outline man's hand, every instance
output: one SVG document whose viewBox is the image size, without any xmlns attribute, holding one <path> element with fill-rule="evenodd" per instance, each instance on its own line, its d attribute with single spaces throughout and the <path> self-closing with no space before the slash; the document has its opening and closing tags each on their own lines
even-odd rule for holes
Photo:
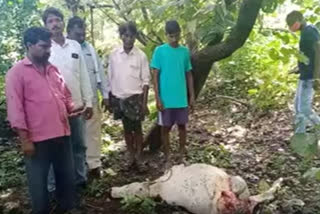
<svg viewBox="0 0 320 214">
<path fill-rule="evenodd" d="M 299 74 L 299 68 L 297 65 L 296 67 L 290 70 L 289 73 L 290 74 Z"/>
<path fill-rule="evenodd" d="M 147 105 L 143 105 L 142 110 L 142 112 L 144 116 L 148 116 L 150 113 L 149 109 Z"/>
<path fill-rule="evenodd" d="M 91 107 L 87 107 L 84 112 L 83 115 L 85 120 L 88 120 L 92 118 L 93 114 L 93 108 Z"/>
<path fill-rule="evenodd" d="M 75 117 L 81 115 L 84 111 L 85 110 L 84 106 L 82 106 L 80 107 L 72 110 L 72 112 L 67 116 L 70 117 Z"/>
<path fill-rule="evenodd" d="M 191 113 L 194 111 L 195 97 L 194 96 L 190 96 L 189 105 L 189 109 Z"/>
<path fill-rule="evenodd" d="M 105 112 L 109 111 L 110 112 L 111 111 L 109 103 L 109 99 L 103 99 L 102 101 L 102 105 L 101 103 L 103 111 Z"/>
<path fill-rule="evenodd" d="M 27 130 L 19 129 L 15 129 L 18 134 L 19 138 L 19 139 L 21 143 L 22 152 L 23 152 L 25 156 L 29 156 L 30 157 L 35 154 L 35 148 L 33 143 L 29 137 L 29 134 Z"/>
<path fill-rule="evenodd" d="M 163 104 L 162 103 L 159 97 L 157 98 L 156 99 L 156 103 L 158 111 L 160 111 L 160 112 L 164 110 Z"/>
<path fill-rule="evenodd" d="M 34 155 L 35 153 L 35 147 L 33 143 L 29 139 L 25 138 L 26 139 L 21 139 L 21 143 L 22 151 L 26 157 L 27 156 L 30 157 Z"/>
<path fill-rule="evenodd" d="M 318 91 L 319 89 L 320 91 L 320 79 L 314 79 L 313 82 L 313 86 L 314 90 Z"/>
</svg>

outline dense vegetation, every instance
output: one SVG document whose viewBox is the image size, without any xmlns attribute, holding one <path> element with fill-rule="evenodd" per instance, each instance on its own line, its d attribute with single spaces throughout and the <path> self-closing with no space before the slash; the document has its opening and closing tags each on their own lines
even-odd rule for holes
<svg viewBox="0 0 320 214">
<path fill-rule="evenodd" d="M 23 169 L 21 154 L 10 147 L 5 147 L 8 141 L 9 132 L 4 132 L 5 108 L 4 83 L 4 76 L 7 70 L 24 55 L 24 49 L 21 39 L 23 31 L 29 26 L 42 24 L 40 20 L 41 11 L 49 5 L 58 7 L 63 10 L 68 19 L 74 13 L 86 18 L 88 26 L 88 38 L 94 41 L 102 56 L 107 56 L 108 52 L 117 41 L 116 26 L 120 23 L 129 20 L 135 20 L 140 31 L 137 44 L 151 57 L 152 52 L 156 45 L 166 42 L 163 27 L 166 19 L 177 19 L 183 27 L 183 43 L 189 47 L 193 55 L 194 71 L 197 91 L 203 88 L 198 98 L 200 106 L 210 100 L 219 106 L 217 99 L 224 105 L 226 100 L 236 104 L 235 107 L 245 108 L 244 112 L 235 116 L 230 109 L 226 110 L 232 119 L 239 121 L 244 119 L 246 125 L 252 130 L 250 142 L 254 138 L 252 132 L 264 138 L 272 135 L 275 130 L 271 131 L 267 128 L 269 135 L 265 135 L 264 131 L 258 132 L 251 123 L 256 114 L 263 115 L 271 112 L 276 114 L 272 119 L 290 127 L 290 121 L 283 122 L 282 118 L 290 120 L 282 111 L 287 111 L 293 100 L 297 79 L 297 75 L 293 73 L 299 60 L 304 62 L 305 58 L 298 50 L 299 35 L 293 34 L 288 31 L 284 21 L 286 13 L 295 8 L 304 12 L 308 21 L 320 27 L 320 6 L 317 0 L 193 0 L 104 0 L 98 1 L 80 0 L 58 0 L 54 1 L 44 0 L 0 0 L 0 124 L 0 191 L 10 187 L 21 185 Z M 313 134 L 305 136 L 295 136 L 292 141 L 293 150 L 305 157 L 296 171 L 301 171 L 300 177 L 307 171 L 306 177 L 315 177 L 320 179 L 320 172 L 315 168 L 308 172 L 310 166 L 318 165 L 312 161 L 316 152 L 316 140 L 319 136 Z M 190 155 L 191 162 L 213 163 L 225 168 L 232 169 L 231 155 L 224 146 L 217 147 L 209 146 L 204 149 L 198 143 Z M 125 199 L 122 205 L 131 211 L 136 208 L 132 205 L 146 203 L 145 210 L 152 209 L 157 205 L 152 201 L 141 199 Z M 105 124 L 104 131 L 111 135 L 112 140 L 105 136 L 105 144 L 109 146 L 114 139 L 118 140 L 118 124 L 113 125 Z M 291 160 L 290 154 L 269 157 L 279 172 L 281 172 L 281 165 Z M 87 193 L 91 196 L 103 195 L 102 189 L 109 187 L 107 183 L 99 182 L 91 186 Z M 198 107 L 199 115 L 210 110 Z M 195 143 L 199 140 L 196 131 L 192 139 Z M 276 136 L 272 136 L 267 142 L 271 143 L 277 140 Z M 280 137 L 282 142 L 288 137 L 287 133 Z M 257 121 L 261 125 L 269 126 L 265 122 Z M 199 132 L 203 135 L 202 130 L 194 129 Z M 15 167 L 17 171 L 9 171 Z M 90 7 L 93 13 L 91 18 Z M 304 145 L 300 142 L 309 142 Z M 228 125 L 237 123 L 233 121 Z M 212 161 L 216 157 L 217 162 Z"/>
</svg>

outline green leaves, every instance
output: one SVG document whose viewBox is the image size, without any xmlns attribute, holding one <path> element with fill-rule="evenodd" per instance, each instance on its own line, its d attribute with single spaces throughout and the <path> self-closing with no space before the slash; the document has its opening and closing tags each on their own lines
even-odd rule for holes
<svg viewBox="0 0 320 214">
<path fill-rule="evenodd" d="M 230 96 L 249 99 L 252 105 L 260 109 L 266 110 L 274 108 L 279 108 L 285 105 L 291 100 L 296 87 L 296 76 L 288 74 L 297 63 L 297 57 L 298 53 L 296 45 L 298 41 L 296 37 L 287 31 L 267 30 L 253 30 L 246 45 L 234 54 L 229 59 L 219 62 L 220 69 L 219 76 L 225 81 L 224 88 L 229 90 L 224 92 Z M 260 33 L 266 31 L 266 35 Z M 231 81 L 229 86 L 228 81 Z"/>
<path fill-rule="evenodd" d="M 313 167 L 307 171 L 303 176 L 304 179 L 312 180 L 316 179 L 316 180 L 320 181 L 320 168 L 315 168 Z"/>
<path fill-rule="evenodd" d="M 273 13 L 276 9 L 278 5 L 278 0 L 264 0 L 263 3 L 262 7 L 262 11 L 266 13 Z"/>
<path fill-rule="evenodd" d="M 130 214 L 156 214 L 155 208 L 157 203 L 153 200 L 150 198 L 142 198 L 135 196 L 127 196 L 121 200 L 121 205 L 122 203 L 121 209 L 128 212 Z"/>
<path fill-rule="evenodd" d="M 305 157 L 306 158 L 310 158 L 317 154 L 317 144 L 318 140 L 316 134 L 312 133 L 301 133 L 297 134 L 294 134 L 290 141 L 291 143 L 291 147 L 293 150 L 295 152 L 301 156 Z"/>
<path fill-rule="evenodd" d="M 22 39 L 23 31 L 28 27 L 37 23 L 40 18 L 39 15 L 34 16 L 37 12 L 37 5 L 38 0 L 8 0 L 0 4 L 0 10 L 2 13 L 0 17 L 0 73 L 5 73 L 13 63 L 21 58 L 24 53 L 24 47 L 22 43 Z"/>
<path fill-rule="evenodd" d="M 21 154 L 17 151 L 15 149 L 17 148 L 10 148 L 10 150 L 3 146 L 0 146 L 0 157 L 1 161 L 0 166 L 0 191 L 8 189 L 17 186 L 21 185 L 25 179 L 24 180 L 25 174 L 25 170 L 23 164 L 23 158 Z"/>
<path fill-rule="evenodd" d="M 271 13 L 275 12 L 279 5 L 283 4 L 286 1 L 284 0 L 263 0 L 262 5 L 262 11 L 266 13 Z"/>
</svg>

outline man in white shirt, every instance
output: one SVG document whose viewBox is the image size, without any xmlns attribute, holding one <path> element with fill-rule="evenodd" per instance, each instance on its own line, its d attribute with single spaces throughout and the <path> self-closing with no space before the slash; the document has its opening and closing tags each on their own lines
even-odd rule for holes
<svg viewBox="0 0 320 214">
<path fill-rule="evenodd" d="M 91 118 L 93 114 L 92 103 L 92 99 L 93 95 L 89 76 L 83 55 L 81 49 L 81 47 L 76 41 L 65 38 L 63 34 L 64 28 L 64 16 L 57 8 L 49 8 L 44 11 L 42 18 L 46 28 L 48 28 L 52 34 L 52 42 L 50 62 L 60 70 L 72 95 L 72 99 L 76 107 L 84 107 L 83 115 L 75 117 L 69 119 L 71 130 L 71 137 L 73 152 L 73 157 L 75 168 L 75 184 L 79 189 L 85 186 L 87 180 L 86 173 L 85 159 L 86 155 L 86 148 L 84 138 L 84 124 L 83 117 L 86 121 Z M 49 192 L 55 189 L 50 180 L 54 180 L 49 176 Z"/>
<path fill-rule="evenodd" d="M 90 178 L 96 178 L 100 177 L 101 158 L 101 123 L 102 113 L 99 102 L 98 93 L 99 91 L 103 99 L 102 102 L 102 106 L 106 108 L 106 104 L 108 97 L 106 74 L 105 74 L 103 66 L 100 59 L 98 55 L 91 44 L 85 41 L 86 33 L 86 28 L 84 20 L 79 17 L 75 16 L 68 20 L 67 28 L 68 38 L 75 40 L 81 45 L 82 50 L 90 77 L 93 94 L 93 101 L 92 99 L 94 113 L 93 117 L 89 120 L 86 121 L 86 132 L 87 158 L 87 164 L 89 169 L 88 176 Z"/>
<path fill-rule="evenodd" d="M 123 45 L 113 50 L 109 56 L 108 79 L 110 85 L 109 89 L 111 93 L 110 100 L 110 105 L 115 119 L 122 119 L 124 130 L 125 140 L 129 153 L 129 162 L 128 166 L 130 166 L 134 163 L 138 163 L 138 166 L 141 166 L 141 157 L 143 138 L 141 121 L 142 122 L 145 115 L 148 114 L 148 107 L 147 107 L 149 83 L 150 79 L 150 72 L 148 60 L 144 52 L 134 46 L 135 41 L 137 34 L 137 30 L 135 24 L 131 22 L 121 25 L 119 28 L 120 37 L 123 43 Z"/>
</svg>

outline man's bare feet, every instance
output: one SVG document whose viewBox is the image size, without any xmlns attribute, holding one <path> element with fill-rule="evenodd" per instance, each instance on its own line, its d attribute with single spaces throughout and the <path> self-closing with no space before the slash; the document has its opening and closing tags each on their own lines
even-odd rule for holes
<svg viewBox="0 0 320 214">
<path fill-rule="evenodd" d="M 187 154 L 187 152 L 185 148 L 181 148 L 183 149 L 180 149 L 177 158 L 178 156 L 178 161 L 179 163 L 183 163 L 185 158 Z"/>
<path fill-rule="evenodd" d="M 132 169 L 132 168 L 136 163 L 135 155 L 131 153 L 132 154 L 128 153 L 126 156 L 125 161 L 126 161 L 124 165 L 124 170 L 127 171 L 131 169 Z"/>
<path fill-rule="evenodd" d="M 165 154 L 164 165 L 164 169 L 165 171 L 169 170 L 172 166 L 172 164 L 171 155 L 169 154 Z"/>
</svg>

